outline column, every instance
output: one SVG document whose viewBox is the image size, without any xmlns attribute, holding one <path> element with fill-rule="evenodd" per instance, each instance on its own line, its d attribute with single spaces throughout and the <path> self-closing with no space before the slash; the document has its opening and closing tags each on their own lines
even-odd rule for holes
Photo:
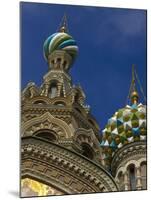
<svg viewBox="0 0 151 200">
<path fill-rule="evenodd" d="M 49 86 L 49 84 L 45 84 L 41 94 L 42 96 L 45 95 L 43 96 L 48 96 Z"/>
<path fill-rule="evenodd" d="M 129 182 L 128 178 L 128 174 L 127 170 L 124 174 L 124 187 L 125 191 L 129 190 Z"/>
<path fill-rule="evenodd" d="M 141 178 L 141 174 L 140 167 L 137 167 L 136 170 L 136 188 L 137 190 L 141 190 L 142 188 Z"/>
<path fill-rule="evenodd" d="M 57 96 L 59 97 L 61 93 L 61 88 L 62 84 L 60 83 L 58 83 L 57 86 Z"/>
</svg>

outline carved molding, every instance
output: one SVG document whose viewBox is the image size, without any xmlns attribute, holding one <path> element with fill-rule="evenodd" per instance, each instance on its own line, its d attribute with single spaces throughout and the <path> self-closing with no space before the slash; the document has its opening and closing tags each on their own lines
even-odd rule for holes
<svg viewBox="0 0 151 200">
<path fill-rule="evenodd" d="M 74 135 L 73 140 L 79 144 L 80 145 L 82 145 L 82 143 L 86 143 L 90 145 L 96 154 L 99 153 L 100 153 L 100 157 L 101 155 L 101 150 L 99 145 L 99 141 L 97 137 L 96 139 L 95 133 L 94 135 L 93 129 L 89 129 L 79 128 L 74 132 Z"/>
<path fill-rule="evenodd" d="M 99 192 L 116 191 L 118 190 L 117 186 L 115 182 L 108 172 L 107 172 L 100 166 L 79 154 L 66 149 L 62 147 L 52 143 L 48 142 L 44 142 L 39 139 L 29 137 L 31 138 L 26 138 L 22 139 L 22 161 L 25 161 L 29 159 L 29 158 L 34 159 L 38 159 L 42 162 L 46 164 L 46 166 L 53 165 L 61 170 L 63 174 L 71 174 L 73 177 L 74 175 L 74 179 L 78 184 L 79 180 L 88 186 L 90 186 L 94 191 L 95 192 Z M 88 191 L 92 193 L 92 190 Z"/>
<path fill-rule="evenodd" d="M 71 138 L 73 135 L 71 128 L 70 128 L 67 123 L 60 119 L 54 117 L 48 112 L 47 112 L 42 115 L 34 118 L 25 122 L 26 123 L 22 123 L 22 136 L 28 136 L 33 135 L 35 131 L 37 131 L 41 129 L 49 129 L 55 131 L 60 136 L 58 137 Z"/>
<path fill-rule="evenodd" d="M 112 174 L 114 176 L 116 176 L 117 172 L 118 170 L 119 172 L 119 168 L 123 167 L 124 172 L 126 168 L 125 167 L 132 163 L 136 165 L 137 168 L 139 164 L 139 159 L 140 161 L 148 158 L 147 157 L 146 153 L 147 153 L 146 141 L 138 141 L 140 142 L 136 142 L 125 145 L 124 147 L 120 149 L 116 152 L 115 153 L 111 164 Z"/>
</svg>

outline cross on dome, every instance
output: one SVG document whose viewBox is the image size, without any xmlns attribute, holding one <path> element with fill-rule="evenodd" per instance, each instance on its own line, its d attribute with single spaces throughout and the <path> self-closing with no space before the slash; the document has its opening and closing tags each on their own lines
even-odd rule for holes
<svg viewBox="0 0 151 200">
<path fill-rule="evenodd" d="M 61 21 L 61 23 L 59 28 L 59 32 L 67 33 L 68 32 L 68 28 L 67 17 L 65 13 Z"/>
</svg>

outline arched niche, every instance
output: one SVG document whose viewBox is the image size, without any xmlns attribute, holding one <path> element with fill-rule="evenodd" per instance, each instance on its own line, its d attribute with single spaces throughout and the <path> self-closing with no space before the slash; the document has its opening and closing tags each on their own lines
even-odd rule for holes
<svg viewBox="0 0 151 200">
<path fill-rule="evenodd" d="M 49 98 L 53 98 L 57 97 L 58 88 L 57 87 L 57 83 L 58 82 L 54 81 L 52 82 L 51 82 L 48 92 L 48 96 Z"/>
<path fill-rule="evenodd" d="M 67 123 L 60 119 L 54 117 L 48 112 L 47 112 L 42 115 L 31 119 L 27 121 L 22 124 L 22 136 L 33 136 L 36 131 L 40 131 L 44 129 L 48 129 L 53 131 L 56 132 L 59 138 L 71 138 L 73 135 L 72 129 L 70 127 Z"/>
<path fill-rule="evenodd" d="M 131 165 L 128 165 L 127 169 L 128 173 L 129 185 L 129 189 L 132 190 L 136 190 L 136 169 L 134 164 L 129 164 Z"/>
<path fill-rule="evenodd" d="M 66 103 L 62 101 L 56 101 L 54 104 L 54 105 L 61 106 L 61 107 L 66 106 Z"/>
<path fill-rule="evenodd" d="M 90 157 L 95 159 L 97 155 L 98 156 L 101 157 L 102 154 L 101 153 L 100 146 L 98 145 L 100 145 L 98 140 L 95 135 L 92 129 L 89 129 L 79 128 L 75 130 L 73 139 L 77 144 L 81 146 L 82 150 L 83 148 L 84 155 L 87 155 L 86 151 L 86 149 L 91 152 L 93 152 L 93 156 L 91 155 Z M 87 146 L 85 145 L 86 143 L 87 145 Z M 87 157 L 89 156 L 85 156 Z"/>
<path fill-rule="evenodd" d="M 48 140 L 49 141 L 55 142 L 57 139 L 57 134 L 52 130 L 46 129 L 42 129 L 34 133 L 34 136 L 44 139 Z"/>
<path fill-rule="evenodd" d="M 47 103 L 43 100 L 37 100 L 33 102 L 33 104 L 40 105 L 46 105 Z"/>
<path fill-rule="evenodd" d="M 89 144 L 85 143 L 83 143 L 81 144 L 82 150 L 82 155 L 92 160 L 93 160 L 94 156 L 94 152 L 92 148 Z"/>
</svg>

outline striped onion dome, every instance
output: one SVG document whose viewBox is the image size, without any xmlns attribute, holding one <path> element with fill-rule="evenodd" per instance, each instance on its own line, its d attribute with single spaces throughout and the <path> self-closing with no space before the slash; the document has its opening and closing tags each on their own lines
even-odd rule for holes
<svg viewBox="0 0 151 200">
<path fill-rule="evenodd" d="M 105 128 L 102 133 L 102 137 L 101 144 L 100 144 L 103 149 L 104 154 L 103 155 L 103 159 L 109 162 L 112 158 L 116 150 L 129 143 L 131 143 L 137 141 L 146 140 L 146 134 L 147 130 L 146 125 L 146 106 L 140 103 L 141 104 L 135 104 L 135 103 L 130 106 L 128 105 L 124 108 L 119 110 L 109 119 L 107 124 Z"/>
<path fill-rule="evenodd" d="M 45 40 L 43 48 L 44 50 L 44 56 L 46 60 L 48 60 L 48 56 L 54 52 L 56 50 L 63 50 L 67 52 L 72 58 L 72 60 L 74 60 L 78 52 L 78 47 L 75 40 L 67 33 L 65 32 L 59 32 L 55 33 L 50 36 Z"/>
</svg>

